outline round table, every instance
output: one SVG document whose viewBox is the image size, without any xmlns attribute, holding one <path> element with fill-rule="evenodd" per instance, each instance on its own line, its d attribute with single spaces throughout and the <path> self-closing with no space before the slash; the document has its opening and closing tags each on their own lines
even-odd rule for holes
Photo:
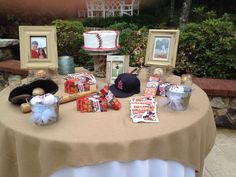
<svg viewBox="0 0 236 177">
<path fill-rule="evenodd" d="M 110 109 L 106 112 L 100 113 L 83 113 L 77 112 L 75 102 L 60 105 L 60 118 L 57 123 L 47 126 L 36 126 L 29 120 L 30 114 L 25 114 L 21 113 L 19 107 L 8 102 L 9 88 L 4 89 L 0 94 L 1 105 L 0 110 L 0 176 L 17 177 L 45 177 L 62 168 L 69 167 L 79 167 L 100 164 L 112 161 L 125 162 L 158 158 L 164 160 L 173 160 L 196 170 L 197 177 L 201 175 L 205 158 L 211 149 L 215 141 L 216 129 L 212 112 L 207 95 L 197 86 L 193 84 L 193 90 L 188 108 L 186 111 L 177 112 L 167 111 L 165 107 L 158 108 L 159 123 L 133 123 L 129 117 L 129 98 L 119 99 L 122 105 L 121 110 L 117 111 Z M 139 76 L 141 83 L 141 95 L 147 82 L 146 70 L 142 70 Z M 175 76 L 171 76 L 167 79 L 178 84 L 179 78 Z M 98 83 L 101 88 L 104 84 L 104 80 L 98 78 Z M 57 94 L 63 93 L 62 87 Z"/>
</svg>

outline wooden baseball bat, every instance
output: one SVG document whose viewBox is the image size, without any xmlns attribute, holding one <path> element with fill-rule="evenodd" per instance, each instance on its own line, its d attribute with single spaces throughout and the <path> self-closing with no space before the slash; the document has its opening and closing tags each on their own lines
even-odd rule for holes
<svg viewBox="0 0 236 177">
<path fill-rule="evenodd" d="M 94 89 L 91 91 L 79 92 L 74 94 L 70 94 L 61 96 L 59 102 L 59 104 L 62 104 L 73 101 L 77 99 L 79 97 L 87 96 L 93 93 L 96 93 L 97 91 L 98 90 Z M 22 113 L 27 113 L 31 112 L 31 108 L 29 103 L 23 103 L 20 105 L 20 109 Z"/>
</svg>

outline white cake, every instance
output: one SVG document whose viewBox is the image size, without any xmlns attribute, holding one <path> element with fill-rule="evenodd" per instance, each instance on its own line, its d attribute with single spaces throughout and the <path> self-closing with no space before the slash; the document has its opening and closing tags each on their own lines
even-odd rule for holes
<svg viewBox="0 0 236 177">
<path fill-rule="evenodd" d="M 83 48 L 86 50 L 91 51 L 106 51 L 115 50 L 119 48 L 119 32 L 117 31 L 107 30 L 104 30 L 100 31 L 90 31 L 83 33 L 84 39 L 84 44 Z"/>
</svg>

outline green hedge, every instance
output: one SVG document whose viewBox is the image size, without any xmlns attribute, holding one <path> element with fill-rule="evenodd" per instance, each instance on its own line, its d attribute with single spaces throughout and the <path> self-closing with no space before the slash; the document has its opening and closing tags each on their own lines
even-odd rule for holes
<svg viewBox="0 0 236 177">
<path fill-rule="evenodd" d="M 190 23 L 185 26 L 181 31 L 180 36 L 179 46 L 176 65 L 175 74 L 181 74 L 186 72 L 191 73 L 196 76 L 203 77 L 218 78 L 235 79 L 236 69 L 236 32 L 233 23 L 229 20 L 227 15 L 225 15 L 221 18 L 215 19 L 208 19 L 199 23 Z"/>
<path fill-rule="evenodd" d="M 137 25 L 124 22 L 122 23 L 117 23 L 110 26 L 109 29 L 119 30 L 120 32 L 120 36 L 119 41 L 121 48 L 120 46 L 119 54 L 124 55 L 130 55 L 130 65 L 133 66 L 141 65 L 143 64 L 146 50 L 147 39 L 148 33 L 148 29 L 145 27 L 139 28 Z"/>
<path fill-rule="evenodd" d="M 83 58 L 86 57 L 82 52 L 80 52 L 81 47 L 83 44 L 83 33 L 85 30 L 85 29 L 82 23 L 78 21 L 58 20 L 54 20 L 53 22 L 52 20 L 52 25 L 55 25 L 57 29 L 57 36 L 58 54 L 59 56 L 64 55 L 69 55 L 74 57 L 75 58 L 75 62 L 81 65 L 86 64 L 86 59 Z"/>
<path fill-rule="evenodd" d="M 185 73 L 191 73 L 196 76 L 202 77 L 236 79 L 236 36 L 235 27 L 226 14 L 221 18 L 213 18 L 215 15 L 209 15 L 209 18 L 207 18 L 201 22 L 189 23 L 180 30 L 180 38 L 177 57 L 176 66 L 174 73 L 178 75 Z M 144 26 L 141 27 L 134 23 L 124 22 L 109 24 L 109 27 L 104 25 L 105 29 L 114 29 L 120 31 L 120 47 L 119 54 L 124 55 L 130 55 L 130 66 L 142 65 L 145 57 L 148 33 L 148 28 Z M 81 48 L 83 41 L 83 33 L 86 29 L 82 23 L 77 21 L 71 21 L 57 20 L 52 23 L 57 26 L 58 46 L 59 54 L 74 56 L 77 64 L 81 66 L 92 65 L 91 57 L 86 54 Z M 93 27 L 103 27 L 101 25 Z"/>
<path fill-rule="evenodd" d="M 148 27 L 149 28 L 154 28 L 158 26 L 159 25 L 156 25 L 161 23 L 159 18 L 149 15 L 142 15 L 138 16 L 130 16 L 118 17 L 100 18 L 87 18 L 83 20 L 83 22 L 84 26 L 89 27 L 107 28 L 108 27 L 114 24 L 118 23 L 122 23 L 124 22 L 129 24 L 133 24 L 141 28 L 144 26 Z"/>
</svg>

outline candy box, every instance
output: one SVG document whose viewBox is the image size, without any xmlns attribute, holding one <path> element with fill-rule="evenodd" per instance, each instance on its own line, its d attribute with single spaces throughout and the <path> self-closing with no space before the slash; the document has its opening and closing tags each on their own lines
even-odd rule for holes
<svg viewBox="0 0 236 177">
<path fill-rule="evenodd" d="M 169 88 L 170 88 L 171 84 L 169 83 L 162 83 L 164 84 L 160 84 L 158 88 L 158 92 L 160 96 L 164 96 L 165 97 Z"/>
<path fill-rule="evenodd" d="M 77 98 L 76 103 L 77 111 L 84 112 L 107 112 L 107 103 L 105 98 L 98 95 L 94 95 L 94 96 L 85 97 Z"/>
<path fill-rule="evenodd" d="M 64 90 L 65 92 L 70 94 L 77 93 L 78 92 L 75 86 L 75 80 L 73 79 L 69 79 L 70 80 L 66 80 L 64 83 Z"/>
<path fill-rule="evenodd" d="M 119 101 L 108 88 L 107 86 L 104 86 L 100 91 L 102 95 L 106 100 L 112 108 L 112 109 L 117 110 L 119 110 L 121 107 L 121 103 Z"/>
<path fill-rule="evenodd" d="M 152 96 L 154 97 L 156 95 L 158 87 L 160 83 L 160 77 L 152 76 L 150 76 L 146 85 L 146 87 L 144 93 L 145 96 Z"/>
<path fill-rule="evenodd" d="M 89 91 L 90 90 L 90 86 L 88 82 L 78 82 L 77 80 L 76 84 L 75 84 L 78 91 L 79 92 Z"/>
<path fill-rule="evenodd" d="M 88 91 L 95 89 L 93 88 L 96 87 L 96 84 L 92 84 L 87 81 L 83 81 L 79 80 L 69 79 L 70 80 L 66 80 L 64 83 L 64 90 L 66 93 L 73 94 L 75 93 Z"/>
<path fill-rule="evenodd" d="M 96 88 L 96 81 L 95 77 L 91 74 L 85 73 L 75 73 L 73 74 L 69 74 L 63 79 L 67 79 L 66 80 L 64 83 L 64 91 L 67 93 L 71 94 L 79 92 L 83 92 L 93 90 Z"/>
<path fill-rule="evenodd" d="M 73 74 L 68 74 L 65 78 L 66 80 L 71 79 L 78 80 L 82 82 L 89 82 L 91 84 L 96 84 L 96 80 L 94 76 L 92 75 L 94 74 L 84 73 L 75 73 Z"/>
<path fill-rule="evenodd" d="M 159 83 L 160 82 L 154 81 L 149 81 L 148 83 L 147 81 L 146 87 L 144 93 L 145 96 L 155 96 L 156 94 Z"/>
</svg>

